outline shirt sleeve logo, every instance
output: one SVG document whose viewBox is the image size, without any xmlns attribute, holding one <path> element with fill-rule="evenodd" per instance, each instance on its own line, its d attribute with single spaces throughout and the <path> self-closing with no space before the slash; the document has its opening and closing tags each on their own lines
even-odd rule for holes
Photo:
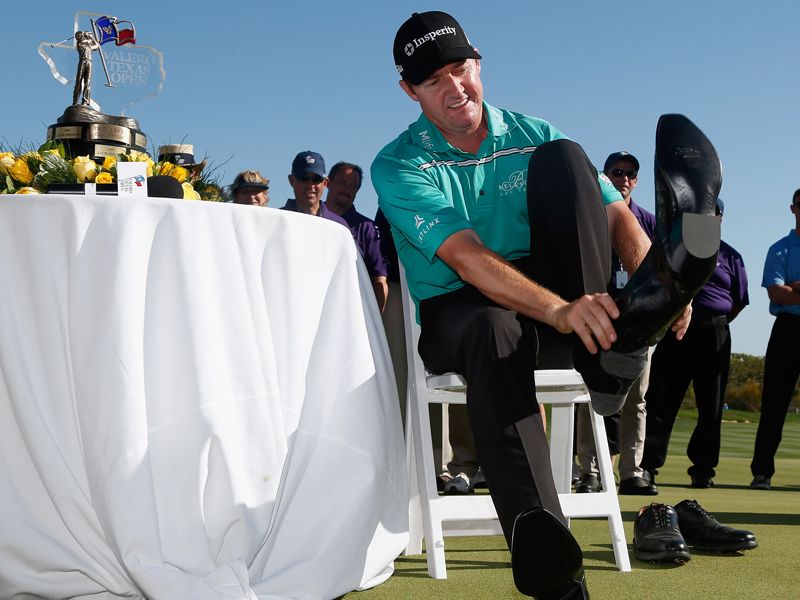
<svg viewBox="0 0 800 600">
<path fill-rule="evenodd" d="M 415 222 L 415 228 L 418 229 L 424 224 L 425 220 L 425 219 L 421 217 L 418 214 L 414 216 Z"/>
</svg>

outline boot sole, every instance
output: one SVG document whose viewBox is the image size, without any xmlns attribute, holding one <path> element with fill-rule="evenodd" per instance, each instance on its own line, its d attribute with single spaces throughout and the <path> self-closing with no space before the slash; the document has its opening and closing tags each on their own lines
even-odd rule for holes
<svg viewBox="0 0 800 600">
<path fill-rule="evenodd" d="M 523 594 L 536 597 L 559 598 L 558 594 L 567 593 L 583 579 L 582 554 L 580 547 L 568 528 L 552 514 L 544 509 L 535 509 L 519 515 L 514 524 L 511 547 L 512 573 L 516 587 Z"/>
<path fill-rule="evenodd" d="M 653 245 L 640 266 L 616 298 L 621 314 L 615 326 L 619 338 L 611 348 L 620 352 L 630 352 L 645 345 L 654 345 L 661 340 L 669 327 L 713 272 L 720 241 L 720 221 L 715 215 L 716 200 L 721 186 L 722 176 L 718 156 L 711 142 L 689 119 L 681 115 L 667 114 L 660 117 L 657 127 L 655 172 L 657 228 Z"/>
</svg>

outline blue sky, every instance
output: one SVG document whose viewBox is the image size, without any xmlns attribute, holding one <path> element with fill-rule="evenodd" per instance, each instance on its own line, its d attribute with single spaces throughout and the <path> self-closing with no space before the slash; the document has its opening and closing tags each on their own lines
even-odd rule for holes
<svg viewBox="0 0 800 600">
<path fill-rule="evenodd" d="M 800 35 L 800 5 L 792 1 L 741 2 L 737 0 L 606 3 L 583 1 L 405 2 L 345 1 L 340 2 L 206 1 L 172 3 L 51 0 L 38 2 L 33 16 L 30 3 L 4 3 L 0 51 L 4 92 L 0 96 L 0 137 L 8 145 L 43 142 L 47 125 L 52 124 L 71 100 L 71 88 L 56 84 L 36 49 L 41 41 L 58 41 L 71 35 L 73 15 L 79 10 L 110 14 L 134 22 L 139 42 L 162 50 L 167 77 L 161 95 L 144 100 L 129 110 L 155 145 L 185 141 L 222 168 L 224 184 L 245 168 L 256 168 L 271 179 L 271 204 L 280 207 L 291 192 L 286 179 L 294 154 L 308 148 L 322 153 L 329 166 L 342 159 L 368 167 L 377 151 L 416 118 L 419 110 L 399 89 L 390 50 L 395 30 L 415 10 L 445 10 L 457 17 L 484 57 L 482 72 L 486 99 L 492 104 L 544 118 L 583 145 L 591 159 L 600 166 L 609 152 L 625 149 L 639 157 L 642 167 L 634 199 L 653 210 L 652 160 L 656 122 L 661 113 L 682 112 L 702 128 L 715 145 L 723 162 L 725 213 L 722 237 L 742 253 L 749 273 L 751 304 L 732 325 L 734 351 L 763 356 L 772 322 L 760 280 L 767 246 L 794 227 L 789 208 L 792 192 L 800 186 Z M 373 216 L 377 197 L 367 181 L 355 202 L 363 213 Z"/>
</svg>

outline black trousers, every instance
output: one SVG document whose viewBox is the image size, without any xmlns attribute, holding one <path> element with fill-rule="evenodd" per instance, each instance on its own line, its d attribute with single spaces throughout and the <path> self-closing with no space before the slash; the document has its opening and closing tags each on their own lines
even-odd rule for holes
<svg viewBox="0 0 800 600">
<path fill-rule="evenodd" d="M 421 333 L 419 350 L 426 367 L 435 372 L 454 371 L 462 374 L 467 382 L 467 403 L 478 459 L 483 469 L 506 539 L 510 543 L 514 520 L 520 512 L 541 505 L 563 520 L 551 472 L 547 441 L 538 413 L 534 376 L 543 325 L 497 305 L 468 284 L 460 290 L 422 301 L 420 307 Z M 606 215 L 601 199 L 596 170 L 578 145 L 567 140 L 545 143 L 537 149 L 529 163 L 527 197 L 531 231 L 531 256 L 514 263 L 528 276 L 567 299 L 575 299 L 584 293 L 605 291 L 610 275 L 610 246 Z M 517 423 L 524 419 L 531 457 L 526 456 Z M 569 349 L 573 343 L 567 336 L 559 335 L 563 340 L 559 347 Z M 544 336 L 555 337 L 551 331 Z"/>
<path fill-rule="evenodd" d="M 797 355 L 797 344 L 800 337 L 800 317 L 781 312 L 774 322 L 766 353 L 761 404 L 761 414 L 755 441 L 754 453 L 751 465 L 751 474 L 771 477 L 775 472 L 774 458 L 782 438 L 782 431 L 790 401 L 800 373 L 800 360 Z"/>
<path fill-rule="evenodd" d="M 691 476 L 699 478 L 713 477 L 719 460 L 722 410 L 730 365 L 731 342 L 729 326 L 725 315 L 705 320 L 692 320 L 683 340 L 677 341 L 674 334 L 670 331 L 656 347 L 652 358 L 649 385 L 646 395 L 647 412 L 645 445 L 641 467 L 646 470 L 656 470 L 664 465 L 674 422 L 689 385 L 693 384 L 698 412 L 698 420 L 687 447 L 687 454 L 693 465 L 687 470 Z"/>
</svg>

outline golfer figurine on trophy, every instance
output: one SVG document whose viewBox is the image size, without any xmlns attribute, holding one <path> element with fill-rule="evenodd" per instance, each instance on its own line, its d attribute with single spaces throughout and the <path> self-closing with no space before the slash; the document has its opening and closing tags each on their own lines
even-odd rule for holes
<svg viewBox="0 0 800 600">
<path fill-rule="evenodd" d="M 147 140 L 135 119 L 127 117 L 108 115 L 92 107 L 91 88 L 93 52 L 97 51 L 101 60 L 108 87 L 113 87 L 108 71 L 102 45 L 112 41 L 117 46 L 135 43 L 135 30 L 129 21 L 120 21 L 115 17 L 103 16 L 91 22 L 91 31 L 76 31 L 74 37 L 78 58 L 72 103 L 48 130 L 46 139 L 61 141 L 72 155 L 86 155 L 97 158 L 127 153 L 131 150 L 146 152 Z M 126 23 L 130 27 L 121 27 Z"/>
</svg>

